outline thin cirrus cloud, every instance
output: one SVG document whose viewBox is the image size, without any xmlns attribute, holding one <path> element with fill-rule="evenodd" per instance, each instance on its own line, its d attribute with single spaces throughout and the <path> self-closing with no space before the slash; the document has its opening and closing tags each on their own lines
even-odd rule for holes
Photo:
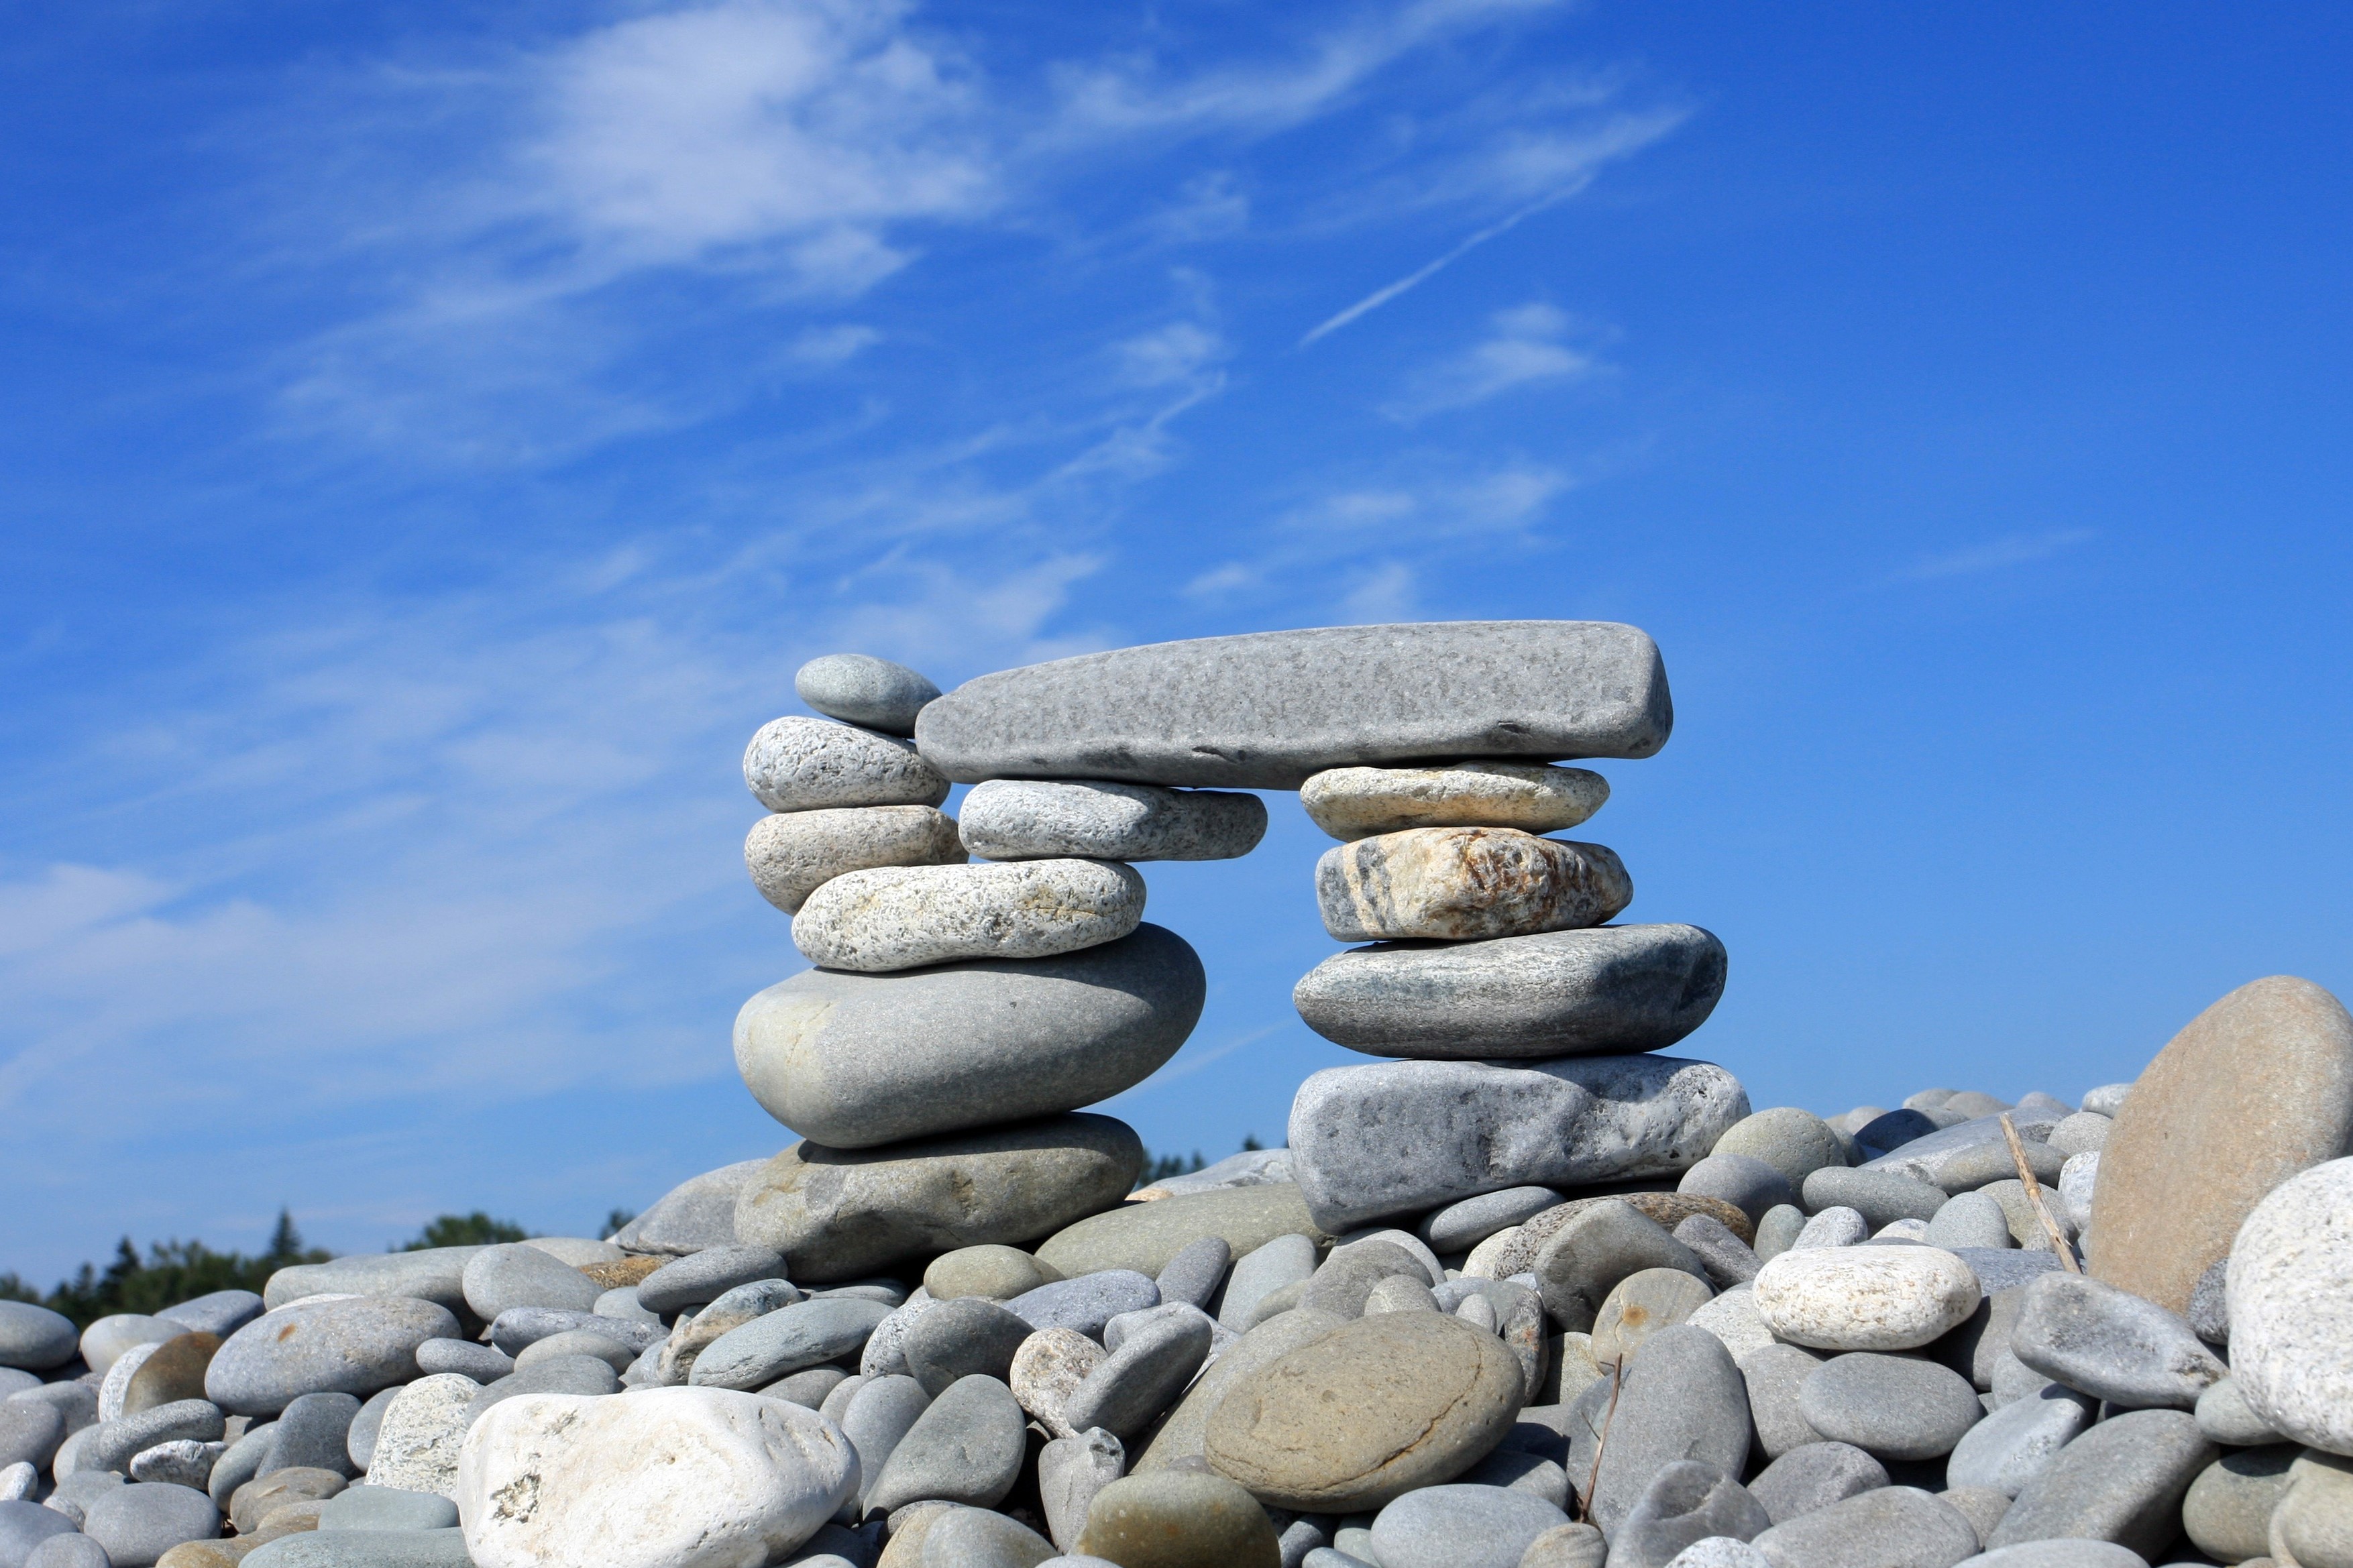
<svg viewBox="0 0 2353 1568">
<path fill-rule="evenodd" d="M 1319 615 L 1356 624 L 1409 617 L 1421 603 L 1420 585 L 1426 567 L 1493 545 L 1497 538 L 1528 535 L 1544 521 L 1555 500 L 1575 487 L 1573 478 L 1556 467 L 1515 461 L 1476 472 L 1403 472 L 1387 483 L 1341 485 L 1287 508 L 1263 530 L 1271 542 L 1268 549 L 1208 567 L 1187 581 L 1182 592 L 1198 605 L 1235 605 L 1283 595 Z M 1302 593 L 1302 584 L 1330 584 L 1329 591 Z"/>
<path fill-rule="evenodd" d="M 1926 557 L 1895 574 L 1894 582 L 1928 582 L 1981 574 L 2049 559 L 2094 538 L 2094 531 L 2078 528 L 2037 534 L 2013 534 L 1964 549 Z"/>
<path fill-rule="evenodd" d="M 1419 375 L 1403 395 L 1383 405 L 1381 412 L 1391 419 L 1408 423 L 1433 414 L 1476 405 L 1509 392 L 1537 384 L 1570 381 L 1591 376 L 1603 367 L 1592 355 L 1565 342 L 1576 324 L 1566 312 L 1541 301 L 1494 313 L 1488 334 L 1461 353 Z"/>
</svg>

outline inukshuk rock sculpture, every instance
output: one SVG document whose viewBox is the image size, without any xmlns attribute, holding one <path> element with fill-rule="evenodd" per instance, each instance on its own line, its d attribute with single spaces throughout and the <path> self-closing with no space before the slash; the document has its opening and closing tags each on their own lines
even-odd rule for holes
<svg viewBox="0 0 2353 1568">
<path fill-rule="evenodd" d="M 1118 1201 L 1134 1184 L 1143 1151 L 1132 1129 L 1108 1117 L 1067 1114 L 1140 1082 L 1179 1049 L 1202 1009 L 1206 981 L 1197 954 L 1175 932 L 1142 922 L 1146 887 L 1132 861 L 1222 858 L 1247 853 L 1264 833 L 1265 807 L 1254 795 L 1079 780 L 988 781 L 970 793 L 961 825 L 939 812 L 950 781 L 905 738 L 937 689 L 910 669 L 860 656 L 832 656 L 804 667 L 796 684 L 806 701 L 839 722 L 786 717 L 762 727 L 745 754 L 746 783 L 775 814 L 754 827 L 745 854 L 761 891 L 793 916 L 793 941 L 817 967 L 765 990 L 744 1007 L 734 1031 L 738 1069 L 762 1106 L 809 1142 L 781 1156 L 737 1221 L 741 1236 L 790 1258 L 797 1279 L 848 1279 L 920 1252 L 1034 1237 Z"/>
<path fill-rule="evenodd" d="M 944 697 L 913 671 L 860 657 L 818 659 L 798 683 L 819 714 L 765 726 L 745 761 L 767 816 L 746 845 L 753 874 L 818 965 L 747 1003 L 735 1040 L 746 1083 L 801 1142 L 687 1181 L 615 1236 L 347 1257 L 85 1330 L 34 1304 L 0 1301 L 0 1563 L 215 1568 L 396 1563 L 420 1568 L 952 1568 L 1055 1562 L 1145 1568 L 1941 1568 L 2261 1562 L 2353 1568 L 2353 1018 L 2320 986 L 2280 975 L 2242 985 L 2188 1026 L 2139 1078 L 2064 1102 L 1937 1089 L 1830 1118 L 1747 1101 L 1722 1068 L 1660 1055 L 1704 1020 L 1724 984 L 1723 949 L 1691 925 L 1612 924 L 1634 889 L 1614 852 L 1573 839 L 1608 792 L 1576 759 L 1648 757 L 1671 722 L 1657 650 L 1629 626 L 1499 622 L 1289 632 L 1127 649 L 987 676 Z M 1135 1134 L 1082 1107 L 1142 1079 L 1177 1049 L 1202 1004 L 1201 967 L 1180 938 L 1144 923 L 1140 861 L 1246 853 L 1265 822 L 1254 790 L 1292 790 L 1335 838 L 1314 888 L 1338 952 L 1297 984 L 1302 1017 L 1375 1061 L 1314 1074 L 1294 1100 L 1290 1144 L 1134 1194 Z M 975 784 L 955 823 L 938 811 L 953 780 Z"/>
</svg>

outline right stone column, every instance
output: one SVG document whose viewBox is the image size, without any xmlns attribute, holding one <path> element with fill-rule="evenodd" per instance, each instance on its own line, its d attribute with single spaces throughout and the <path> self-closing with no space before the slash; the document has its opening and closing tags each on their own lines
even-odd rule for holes
<svg viewBox="0 0 2353 1568">
<path fill-rule="evenodd" d="M 1749 1109 L 1736 1079 L 1715 1065 L 1647 1054 L 1679 1041 L 1706 1019 L 1724 990 L 1727 955 L 1713 933 L 1687 924 L 1605 925 L 1633 901 L 1633 884 L 1618 855 L 1605 846 L 1543 836 L 1585 823 L 1609 798 L 1609 784 L 1593 771 L 1555 764 L 1473 759 L 1409 767 L 1340 767 L 1314 774 L 1300 787 L 1303 806 L 1339 844 L 1318 861 L 1315 889 L 1324 927 L 1338 941 L 1371 942 L 1329 958 L 1298 982 L 1293 1003 L 1309 1026 L 1337 1044 L 1393 1061 L 1324 1070 L 1302 1083 L 1289 1123 L 1292 1170 L 1318 1224 L 1337 1235 L 1486 1194 L 1524 1188 L 1529 1204 L 1548 1207 L 1568 1187 L 1681 1173 Z"/>
</svg>

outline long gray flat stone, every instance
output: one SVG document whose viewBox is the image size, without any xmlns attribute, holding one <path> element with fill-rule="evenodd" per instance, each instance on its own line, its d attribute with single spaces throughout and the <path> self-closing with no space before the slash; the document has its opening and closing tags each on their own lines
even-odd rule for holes
<svg viewBox="0 0 2353 1568">
<path fill-rule="evenodd" d="M 1664 745 L 1672 726 L 1672 703 L 1658 647 L 1641 629 L 1608 622 L 1493 621 L 1314 628 L 1155 644 L 1092 654 L 981 676 L 924 707 L 916 723 L 916 742 L 925 760 L 959 783 L 998 778 L 1091 778 L 1172 785 L 1293 789 L 1325 768 L 1435 759 L 1649 757 Z"/>
<path fill-rule="evenodd" d="M 1294 1100 L 1287 1137 L 1294 1179 L 1316 1224 L 1335 1234 L 1386 1216 L 1421 1213 L 1478 1194 L 1525 1185 L 1569 1186 L 1681 1172 L 1697 1162 L 1725 1130 L 1750 1113 L 1747 1097 L 1733 1075 L 1712 1064 L 1651 1054 L 1566 1058 L 1530 1062 L 1395 1061 L 1324 1069 L 1304 1079 Z"/>
</svg>

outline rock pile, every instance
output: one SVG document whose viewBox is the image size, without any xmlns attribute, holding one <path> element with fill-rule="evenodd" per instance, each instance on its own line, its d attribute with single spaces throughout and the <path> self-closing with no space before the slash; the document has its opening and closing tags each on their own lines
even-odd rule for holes
<svg viewBox="0 0 2353 1568">
<path fill-rule="evenodd" d="M 1725 984 L 1723 947 L 1691 925 L 1607 925 L 1632 895 L 1614 853 L 1562 838 L 1607 798 L 1576 757 L 1649 755 L 1670 724 L 1655 649 L 1629 627 L 1520 623 L 1288 633 L 1124 650 L 987 677 L 946 696 L 902 668 L 842 655 L 803 670 L 801 692 L 827 720 L 779 719 L 754 738 L 745 773 L 771 815 L 746 847 L 754 876 L 818 965 L 746 1004 L 735 1042 L 746 1085 L 802 1142 L 688 1181 L 615 1236 L 344 1258 L 84 1332 L 42 1308 L 0 1302 L 0 1568 L 2120 1568 L 2183 1563 L 2353 1568 L 2353 1020 L 2307 982 L 2259 980 L 2210 1007 L 2138 1079 L 2063 1101 L 1935 1089 L 1825 1119 L 1789 1106 L 1757 1110 L 1721 1067 L 1657 1055 L 1704 1022 Z M 1141 860 L 1244 854 L 1265 825 L 1254 789 L 1292 789 L 1334 837 L 1316 891 L 1341 952 L 1299 983 L 1298 1010 L 1319 1033 L 1380 1060 L 1311 1077 L 1294 1102 L 1290 1142 L 1132 1194 L 1142 1150 L 1131 1130 L 1081 1108 L 1145 1078 L 1181 1045 L 1202 1002 L 1201 967 L 1179 938 L 1142 922 Z M 956 821 L 941 814 L 950 781 L 975 784 Z"/>
</svg>

